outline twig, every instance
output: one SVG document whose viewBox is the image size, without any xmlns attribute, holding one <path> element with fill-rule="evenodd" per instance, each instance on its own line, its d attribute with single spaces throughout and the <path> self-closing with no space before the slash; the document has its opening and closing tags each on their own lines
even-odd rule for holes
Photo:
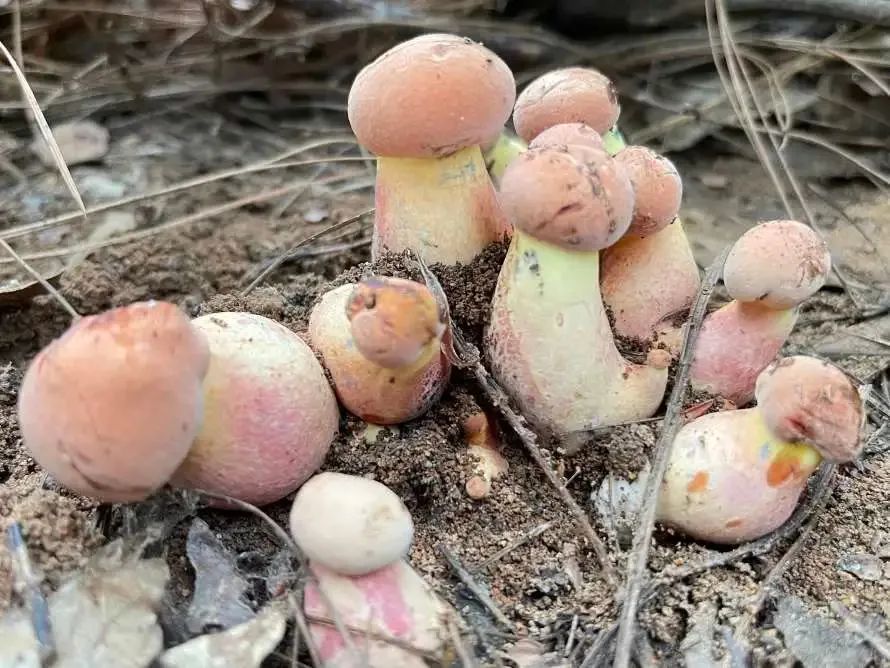
<svg viewBox="0 0 890 668">
<path fill-rule="evenodd" d="M 478 664 L 474 659 L 470 657 L 453 617 L 449 615 L 446 624 L 456 653 L 463 668 L 475 668 Z"/>
<path fill-rule="evenodd" d="M 242 292 L 242 296 L 248 295 L 269 275 L 273 272 L 291 257 L 299 249 L 309 243 L 328 234 L 360 221 L 366 216 L 374 213 L 375 209 L 371 208 L 351 217 L 334 224 L 316 233 L 302 239 L 271 261 L 248 285 Z"/>
<path fill-rule="evenodd" d="M 29 274 L 70 314 L 73 320 L 78 320 L 81 316 L 61 293 L 45 278 L 37 271 L 28 264 L 4 239 L 0 238 L 0 247 L 4 250 Z"/>
<path fill-rule="evenodd" d="M 620 617 L 615 660 L 613 665 L 617 668 L 628 668 L 631 658 L 636 614 L 644 579 L 648 554 L 655 521 L 657 500 L 663 478 L 667 468 L 675 436 L 682 425 L 682 405 L 689 378 L 689 372 L 698 335 L 710 296 L 722 270 L 729 248 L 726 248 L 708 269 L 702 281 L 698 295 L 684 328 L 685 332 L 679 363 L 672 390 L 667 406 L 662 430 L 655 448 L 650 474 L 647 481 L 632 548 L 629 554 L 623 604 Z"/>
<path fill-rule="evenodd" d="M 500 550 L 469 570 L 469 572 L 474 573 L 484 570 L 491 565 L 522 545 L 541 535 L 554 526 L 555 522 L 550 521 L 536 526 Z"/>
<path fill-rule="evenodd" d="M 851 614 L 849 610 L 839 601 L 831 601 L 830 606 L 831 610 L 835 613 L 850 630 L 859 635 L 867 642 L 886 660 L 890 661 L 890 643 L 878 633 L 867 626 Z"/>
<path fill-rule="evenodd" d="M 17 580 L 16 584 L 30 614 L 31 623 L 38 646 L 38 653 L 42 665 L 48 665 L 56 655 L 48 604 L 40 589 L 40 581 L 32 566 L 26 545 L 18 521 L 13 521 L 7 529 L 7 539 L 9 552 L 12 559 L 14 572 Z"/>
<path fill-rule="evenodd" d="M 295 598 L 293 594 L 288 594 L 288 598 L 294 617 L 296 627 L 299 634 L 306 642 L 311 661 L 316 668 L 323 666 L 318 650 L 310 631 L 303 611 L 299 603 Z"/>
<path fill-rule="evenodd" d="M 470 573 L 463 566 L 455 554 L 453 553 L 443 544 L 438 547 L 449 566 L 454 572 L 460 580 L 480 603 L 489 611 L 498 623 L 511 632 L 515 632 L 515 627 L 512 623 L 497 606 L 485 590 L 475 581 Z"/>
</svg>

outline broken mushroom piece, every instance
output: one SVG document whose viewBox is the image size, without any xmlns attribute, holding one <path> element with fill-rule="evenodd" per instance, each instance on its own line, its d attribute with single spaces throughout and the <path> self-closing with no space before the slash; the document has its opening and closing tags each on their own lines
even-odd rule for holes
<svg viewBox="0 0 890 668">
<path fill-rule="evenodd" d="M 612 314 L 615 334 L 639 342 L 665 343 L 676 357 L 679 351 L 681 325 L 697 294 L 700 284 L 699 270 L 678 214 L 682 196 L 682 181 L 671 161 L 644 147 L 630 146 L 617 152 L 614 157 L 624 168 L 634 186 L 635 196 L 634 219 L 626 235 L 603 253 L 601 279 L 602 298 Z"/>
<path fill-rule="evenodd" d="M 616 347 L 599 291 L 599 251 L 615 242 L 630 226 L 634 193 L 625 172 L 603 151 L 576 145 L 562 151 L 549 148 L 531 150 L 519 157 L 505 172 L 501 189 L 502 203 L 516 230 L 497 282 L 485 344 L 494 375 L 536 425 L 558 435 L 651 416 L 661 402 L 668 376 L 664 351 L 654 350 L 651 365 L 632 364 L 623 358 Z"/>
<path fill-rule="evenodd" d="M 704 321 L 699 335 L 691 368 L 691 382 L 695 388 L 729 400 L 741 407 L 751 401 L 757 375 L 776 357 L 792 330 L 797 318 L 799 305 L 823 286 L 831 266 L 830 252 L 824 240 L 809 227 L 796 221 L 780 220 L 762 223 L 748 230 L 733 246 L 724 265 L 724 284 L 733 301 L 708 315 Z"/>
<path fill-rule="evenodd" d="M 303 552 L 315 563 L 344 575 L 364 575 L 399 561 L 406 556 L 413 538 L 413 523 L 410 513 L 395 493 L 379 482 L 361 477 L 325 471 L 313 477 L 301 487 L 296 496 L 290 514 L 290 526 L 293 537 Z"/>
<path fill-rule="evenodd" d="M 509 117 L 515 98 L 515 82 L 509 68 L 496 54 L 471 40 L 447 34 L 426 34 L 391 48 L 357 75 L 348 97 L 348 118 L 359 143 L 377 156 L 376 209 L 372 253 L 376 259 L 383 250 L 400 251 L 411 249 L 429 263 L 468 263 L 489 244 L 501 240 L 510 231 L 499 205 L 480 147 L 498 135 Z"/>
<path fill-rule="evenodd" d="M 617 122 L 620 112 L 617 90 L 610 79 L 595 69 L 572 67 L 548 72 L 531 82 L 518 97 L 513 112 L 513 121 L 518 135 L 529 143 L 544 131 L 553 126 L 565 123 L 583 123 L 601 135 L 609 131 Z"/>
<path fill-rule="evenodd" d="M 480 500 L 487 497 L 491 490 L 492 481 L 504 475 L 508 469 L 507 461 L 500 452 L 500 443 L 493 420 L 482 410 L 467 417 L 462 424 L 464 439 L 468 446 L 469 453 L 474 461 L 472 475 L 466 480 L 465 487 L 468 495 L 475 500 Z"/>
<path fill-rule="evenodd" d="M 442 340 L 447 328 L 434 297 L 426 286 L 409 280 L 374 276 L 360 283 L 341 286 L 326 293 L 312 311 L 308 327 L 311 340 L 331 375 L 336 393 L 347 410 L 367 421 L 376 424 L 395 424 L 415 418 L 427 411 L 443 392 L 450 374 L 450 364 L 442 349 Z"/>
<path fill-rule="evenodd" d="M 676 436 L 658 502 L 658 520 L 694 538 L 715 543 L 738 543 L 758 538 L 780 527 L 792 513 L 809 477 L 823 458 L 835 462 L 852 461 L 862 449 L 860 434 L 864 418 L 864 407 L 856 387 L 840 369 L 820 360 L 804 356 L 794 356 L 775 362 L 759 375 L 756 388 L 757 406 L 753 408 L 708 414 L 685 425 Z"/>
<path fill-rule="evenodd" d="M 166 483 L 187 454 L 202 421 L 201 382 L 208 368 L 208 343 L 179 308 L 167 302 L 139 302 L 78 320 L 61 336 L 37 354 L 25 375 L 19 395 L 18 412 L 23 442 L 39 464 L 64 485 L 77 493 L 107 502 L 127 502 L 141 500 Z"/>
<path fill-rule="evenodd" d="M 205 408 L 204 423 L 186 459 L 173 478 L 173 485 L 227 495 L 255 505 L 264 505 L 278 500 L 294 491 L 321 465 L 338 430 L 339 413 L 335 397 L 320 365 L 309 346 L 296 334 L 273 320 L 252 313 L 224 312 L 202 316 L 193 321 L 194 327 L 204 334 L 210 345 L 210 366 L 203 385 Z"/>
</svg>

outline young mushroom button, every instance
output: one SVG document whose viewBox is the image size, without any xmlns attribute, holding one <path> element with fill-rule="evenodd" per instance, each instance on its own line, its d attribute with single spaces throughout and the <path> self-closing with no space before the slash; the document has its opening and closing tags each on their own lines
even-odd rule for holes
<svg viewBox="0 0 890 668">
<path fill-rule="evenodd" d="M 480 148 L 497 136 L 510 114 L 515 100 L 515 82 L 509 68 L 496 54 L 471 40 L 447 34 L 430 34 L 415 38 L 390 49 L 358 74 L 349 93 L 348 110 L 349 121 L 360 144 L 377 155 L 376 209 L 372 253 L 376 258 L 383 250 L 400 251 L 411 248 L 429 262 L 452 264 L 471 261 L 484 247 L 510 233 L 501 211 Z"/>
<path fill-rule="evenodd" d="M 108 502 L 140 501 L 167 482 L 188 452 L 202 421 L 202 380 L 208 368 L 208 345 L 202 334 L 193 328 L 186 315 L 173 304 L 162 302 L 141 302 L 80 319 L 36 356 L 25 374 L 19 395 L 18 412 L 23 442 L 38 463 L 63 484 L 78 493 Z"/>
</svg>

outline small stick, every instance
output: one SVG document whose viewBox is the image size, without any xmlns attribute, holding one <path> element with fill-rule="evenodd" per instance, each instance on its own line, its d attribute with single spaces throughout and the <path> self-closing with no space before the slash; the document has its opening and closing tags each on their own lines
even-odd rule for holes
<svg viewBox="0 0 890 668">
<path fill-rule="evenodd" d="M 256 276 L 242 292 L 242 296 L 247 296 L 270 274 L 274 271 L 292 256 L 298 249 L 315 240 L 332 232 L 336 231 L 361 220 L 368 215 L 374 213 L 375 209 L 371 208 L 351 217 L 336 223 L 326 228 L 299 241 L 274 259 Z"/>
<path fill-rule="evenodd" d="M 890 643 L 877 632 L 867 626 L 851 614 L 849 610 L 842 604 L 838 601 L 831 601 L 830 606 L 831 610 L 836 614 L 849 629 L 860 636 L 869 644 L 886 660 L 890 661 Z"/>
<path fill-rule="evenodd" d="M 418 255 L 418 262 L 425 281 L 441 305 L 452 336 L 446 344 L 452 348 L 444 351 L 456 366 L 470 370 L 488 399 L 507 422 L 567 507 L 575 519 L 582 533 L 586 537 L 597 557 L 605 580 L 613 588 L 617 587 L 617 577 L 604 544 L 596 533 L 585 512 L 575 500 L 545 458 L 538 444 L 538 437 L 521 414 L 513 410 L 508 396 L 483 365 L 479 350 L 465 339 L 450 317 L 447 300 L 440 283 Z"/>
<path fill-rule="evenodd" d="M 642 590 L 650 544 L 655 522 L 657 502 L 662 480 L 667 469 L 675 436 L 683 424 L 682 405 L 689 379 L 690 369 L 696 342 L 711 294 L 722 270 L 729 249 L 728 246 L 708 269 L 700 287 L 699 293 L 684 328 L 685 332 L 681 355 L 670 398 L 667 405 L 662 431 L 657 442 L 651 468 L 651 473 L 647 480 L 643 505 L 638 517 L 639 522 L 628 561 L 625 590 L 619 624 L 614 668 L 628 668 L 631 658 L 636 614 Z"/>
<path fill-rule="evenodd" d="M 578 627 L 579 619 L 578 615 L 576 613 L 573 617 L 569 635 L 563 653 L 563 657 L 568 657 L 571 653 L 574 644 L 575 636 Z"/>
<path fill-rule="evenodd" d="M 288 599 L 291 604 L 292 611 L 294 616 L 295 624 L 299 633 L 306 642 L 311 661 L 318 668 L 323 665 L 313 638 L 312 637 L 304 614 L 299 603 L 292 594 L 288 594 Z"/>
<path fill-rule="evenodd" d="M 470 657 L 453 617 L 449 616 L 447 622 L 447 627 L 456 653 L 462 667 L 465 668 L 475 668 L 478 664 L 475 660 Z"/>
<path fill-rule="evenodd" d="M 445 558 L 449 566 L 461 581 L 482 605 L 487 608 L 492 615 L 500 624 L 511 632 L 515 632 L 515 627 L 505 615 L 500 610 L 484 589 L 473 580 L 472 576 L 462 565 L 457 557 L 445 545 L 440 545 L 439 549 Z"/>
<path fill-rule="evenodd" d="M 470 573 L 475 573 L 484 570 L 489 566 L 524 544 L 544 533 L 554 526 L 555 521 L 549 521 L 534 527 L 522 535 L 500 550 L 469 570 Z"/>
<path fill-rule="evenodd" d="M 42 665 L 49 665 L 56 653 L 51 624 L 48 604 L 40 589 L 40 580 L 33 568 L 23 536 L 20 524 L 14 520 L 7 530 L 8 549 L 12 558 L 14 571 L 17 581 L 17 586 L 29 612 L 32 626 L 38 645 L 38 653 Z"/>
<path fill-rule="evenodd" d="M 9 245 L 5 239 L 0 238 L 0 246 L 4 250 L 29 274 L 67 311 L 74 321 L 78 320 L 81 316 L 51 283 L 32 267 Z"/>
</svg>

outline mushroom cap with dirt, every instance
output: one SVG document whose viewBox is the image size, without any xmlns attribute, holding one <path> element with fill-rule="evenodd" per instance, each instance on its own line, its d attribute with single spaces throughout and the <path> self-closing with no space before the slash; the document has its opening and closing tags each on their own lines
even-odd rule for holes
<svg viewBox="0 0 890 668">
<path fill-rule="evenodd" d="M 516 229 L 496 286 L 485 345 L 494 375 L 537 427 L 562 434 L 650 416 L 662 401 L 667 378 L 666 361 L 656 354 L 648 365 L 630 364 L 617 349 L 599 291 L 599 251 L 618 239 L 630 225 L 634 195 L 627 175 L 606 152 L 574 144 L 563 151 L 552 148 L 530 150 L 508 167 L 501 186 L 502 204 Z"/>
<path fill-rule="evenodd" d="M 864 407 L 856 387 L 840 369 L 820 360 L 804 356 L 794 356 L 775 362 L 759 375 L 757 383 L 757 407 L 708 414 L 694 420 L 682 428 L 675 439 L 658 503 L 658 520 L 694 538 L 715 543 L 738 543 L 758 538 L 781 526 L 793 511 L 810 475 L 824 459 L 837 462 L 851 461 L 860 453 L 862 446 L 860 435 L 864 417 Z"/>
<path fill-rule="evenodd" d="M 209 357 L 207 341 L 177 306 L 164 302 L 139 302 L 75 321 L 65 333 L 38 353 L 26 372 L 19 395 L 18 410 L 23 442 L 38 463 L 62 484 L 80 494 L 108 502 L 140 501 L 167 482 L 186 456 L 201 424 L 203 410 L 201 383 L 207 370 Z"/>
<path fill-rule="evenodd" d="M 824 240 L 809 227 L 796 221 L 778 220 L 758 224 L 739 238 L 730 251 L 724 267 L 724 283 L 733 301 L 708 315 L 705 319 L 698 339 L 691 371 L 691 382 L 695 388 L 727 399 L 741 406 L 752 400 L 757 376 L 776 356 L 792 331 L 798 315 L 798 306 L 821 288 L 831 267 L 830 253 Z"/>
<path fill-rule="evenodd" d="M 395 424 L 415 418 L 427 411 L 442 394 L 450 375 L 450 364 L 442 349 L 442 340 L 447 328 L 435 298 L 426 286 L 410 280 L 375 276 L 356 284 L 347 284 L 327 292 L 311 312 L 309 327 L 311 341 L 331 375 L 336 393 L 347 410 L 367 421 L 377 424 Z"/>
<path fill-rule="evenodd" d="M 620 114 L 620 107 L 616 88 L 609 78 L 593 68 L 571 67 L 547 72 L 530 83 L 517 98 L 513 114 L 514 123 L 518 135 L 529 143 L 549 127 L 565 123 L 583 123 L 602 135 L 614 126 Z"/>
<path fill-rule="evenodd" d="M 393 251 L 412 249 L 429 262 L 454 263 L 471 261 L 484 247 L 510 233 L 501 211 L 480 149 L 498 135 L 510 115 L 515 99 L 515 81 L 507 65 L 494 52 L 468 39 L 446 34 L 427 34 L 407 41 L 390 49 L 358 74 L 351 88 L 348 101 L 348 119 L 360 144 L 378 156 L 375 223 L 372 252 L 375 258 L 386 249 Z"/>
<path fill-rule="evenodd" d="M 210 345 L 210 366 L 203 385 L 205 408 L 204 422 L 187 457 L 172 480 L 175 485 L 226 495 L 256 505 L 264 505 L 278 500 L 296 490 L 322 463 L 338 430 L 339 412 L 336 399 L 320 365 L 309 346 L 296 334 L 274 320 L 250 313 L 222 312 L 201 316 L 193 321 L 194 327 L 203 333 Z"/>
</svg>

